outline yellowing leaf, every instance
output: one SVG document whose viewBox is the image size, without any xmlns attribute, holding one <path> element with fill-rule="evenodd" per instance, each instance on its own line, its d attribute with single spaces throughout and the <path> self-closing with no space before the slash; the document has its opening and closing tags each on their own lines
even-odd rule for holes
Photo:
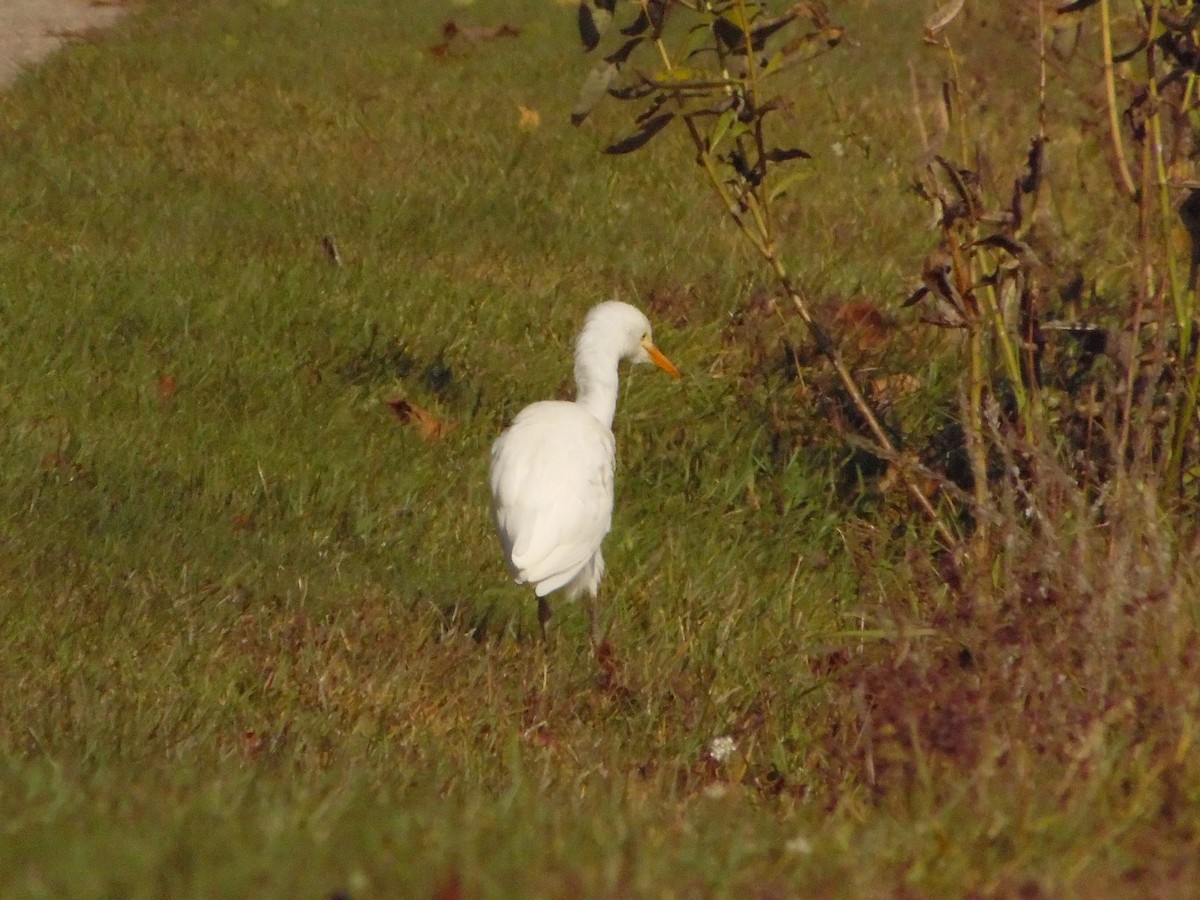
<svg viewBox="0 0 1200 900">
<path fill-rule="evenodd" d="M 678 67 L 657 72 L 654 77 L 655 83 L 685 82 L 701 80 L 704 74 L 692 68 Z"/>
<path fill-rule="evenodd" d="M 527 131 L 531 131 L 540 126 L 540 113 L 535 109 L 518 104 L 519 116 L 518 127 L 522 130 Z"/>
</svg>

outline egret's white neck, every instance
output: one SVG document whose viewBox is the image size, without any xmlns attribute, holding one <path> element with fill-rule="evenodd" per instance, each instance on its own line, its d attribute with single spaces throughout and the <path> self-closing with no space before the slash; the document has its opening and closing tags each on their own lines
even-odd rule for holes
<svg viewBox="0 0 1200 900">
<path fill-rule="evenodd" d="M 601 336 L 585 329 L 577 343 L 575 355 L 575 377 L 577 388 L 576 403 L 589 411 L 605 427 L 611 429 L 617 402 L 619 353 L 610 342 L 602 341 Z"/>
</svg>

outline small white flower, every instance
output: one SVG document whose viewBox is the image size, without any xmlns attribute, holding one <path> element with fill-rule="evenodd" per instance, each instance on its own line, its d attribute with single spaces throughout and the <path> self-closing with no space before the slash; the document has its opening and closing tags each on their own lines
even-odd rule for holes
<svg viewBox="0 0 1200 900">
<path fill-rule="evenodd" d="M 737 748 L 735 741 L 730 736 L 719 736 L 711 740 L 708 750 L 710 756 L 715 762 L 722 763 L 736 752 Z"/>
<path fill-rule="evenodd" d="M 845 157 L 845 146 L 839 141 L 832 144 L 830 149 L 836 157 L 841 158 Z"/>
<path fill-rule="evenodd" d="M 784 848 L 787 852 L 794 853 L 800 855 L 809 855 L 814 851 L 810 840 L 802 835 L 798 835 L 785 843 Z"/>
</svg>

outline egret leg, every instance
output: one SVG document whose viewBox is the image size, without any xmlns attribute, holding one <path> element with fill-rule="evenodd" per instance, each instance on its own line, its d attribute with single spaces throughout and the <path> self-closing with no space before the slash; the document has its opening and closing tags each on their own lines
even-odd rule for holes
<svg viewBox="0 0 1200 900">
<path fill-rule="evenodd" d="M 551 612 L 549 604 L 545 597 L 539 596 L 537 599 L 538 605 L 537 616 L 543 645 L 547 644 L 547 625 L 551 616 Z"/>
<path fill-rule="evenodd" d="M 598 650 L 605 638 L 604 629 L 598 611 L 597 596 L 589 593 L 585 595 L 584 602 L 589 621 L 590 636 L 593 649 L 598 655 Z"/>
</svg>

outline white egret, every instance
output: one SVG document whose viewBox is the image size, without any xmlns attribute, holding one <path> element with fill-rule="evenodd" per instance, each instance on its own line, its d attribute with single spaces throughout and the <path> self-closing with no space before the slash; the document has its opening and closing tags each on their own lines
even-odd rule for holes
<svg viewBox="0 0 1200 900">
<path fill-rule="evenodd" d="M 621 360 L 655 364 L 676 379 L 680 371 L 654 346 L 650 322 L 640 310 L 620 301 L 598 303 L 588 314 L 576 343 L 574 372 L 577 389 L 575 401 L 540 401 L 525 407 L 493 444 L 489 477 L 496 528 L 509 566 L 517 583 L 533 585 L 538 602 L 538 619 L 544 641 L 550 611 L 546 595 L 563 588 L 569 601 L 586 594 L 594 644 L 599 640 L 594 602 L 605 568 L 600 546 L 610 529 L 614 494 L 615 440 L 611 429 L 618 395 L 618 367 Z"/>
</svg>

